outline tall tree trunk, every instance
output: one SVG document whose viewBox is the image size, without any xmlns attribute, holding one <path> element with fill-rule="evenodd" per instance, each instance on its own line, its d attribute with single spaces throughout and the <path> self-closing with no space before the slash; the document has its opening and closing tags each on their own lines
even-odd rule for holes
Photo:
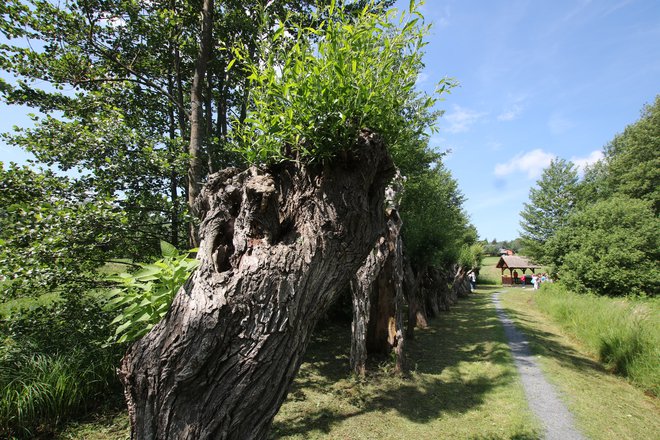
<svg viewBox="0 0 660 440">
<path fill-rule="evenodd" d="M 174 104 L 170 102 L 168 106 L 168 110 L 169 138 L 171 143 L 170 148 L 170 188 L 171 212 L 170 211 L 171 229 L 170 241 L 175 247 L 179 247 L 178 239 L 179 219 L 178 175 L 175 164 L 178 155 L 176 150 L 172 150 L 176 144 L 176 121 Z M 171 64 L 168 69 L 168 92 L 172 97 L 174 94 L 174 82 Z"/>
<path fill-rule="evenodd" d="M 391 260 L 389 256 L 385 264 L 379 274 L 374 284 L 375 290 L 371 308 L 369 323 L 367 330 L 367 352 L 374 354 L 385 354 L 389 353 L 393 344 L 393 338 L 395 331 L 395 298 L 394 287 L 392 283 L 393 274 Z"/>
<path fill-rule="evenodd" d="M 219 157 L 218 162 L 221 167 L 227 166 L 226 150 L 227 130 L 227 101 L 228 99 L 225 84 L 226 72 L 225 74 L 226 64 L 223 58 L 220 63 L 218 78 L 216 106 L 217 107 L 216 120 L 215 135 L 218 139 L 219 149 L 218 153 Z"/>
<path fill-rule="evenodd" d="M 357 276 L 351 280 L 352 306 L 352 315 L 353 313 L 350 359 L 351 370 L 357 375 L 364 376 L 366 372 L 367 348 L 366 344 L 367 336 L 367 328 L 369 321 L 371 302 L 372 283 L 368 282 L 363 285 L 360 280 L 364 278 Z M 364 269 L 364 264 L 360 269 Z"/>
<path fill-rule="evenodd" d="M 433 290 L 437 298 L 438 307 L 440 311 L 449 311 L 450 307 L 453 303 L 450 297 L 451 296 L 449 286 L 448 286 L 446 273 L 440 267 L 431 267 L 429 271 L 433 284 Z"/>
<path fill-rule="evenodd" d="M 440 314 L 439 293 L 437 287 L 436 281 L 433 276 L 431 268 L 426 271 L 426 275 L 423 280 L 422 289 L 424 297 L 426 300 L 427 307 L 427 311 L 431 311 L 431 317 L 438 317 Z"/>
<path fill-rule="evenodd" d="M 207 66 L 212 54 L 212 42 L 213 18 L 214 0 L 203 0 L 200 44 L 195 67 L 191 89 L 190 138 L 188 152 L 189 156 L 188 177 L 188 202 L 189 208 L 193 214 L 197 214 L 195 210 L 195 201 L 199 195 L 201 184 L 203 179 L 202 154 L 203 145 L 206 139 L 204 112 L 204 101 L 203 90 Z M 189 240 L 191 247 L 195 247 L 200 243 L 197 228 L 191 222 L 189 233 Z"/>
<path fill-rule="evenodd" d="M 393 350 L 396 356 L 396 363 L 395 370 L 400 373 L 405 372 L 404 336 L 403 329 L 403 311 L 404 305 L 402 283 L 402 264 L 400 259 L 402 256 L 399 250 L 401 239 L 397 236 L 394 241 L 392 249 L 381 271 L 375 284 L 377 292 L 374 296 L 375 300 L 372 304 L 371 315 L 368 330 L 367 348 L 369 353 L 389 354 Z"/>
<path fill-rule="evenodd" d="M 404 318 L 405 300 L 405 296 L 403 290 L 403 281 L 404 277 L 403 266 L 403 243 L 401 235 L 398 233 L 393 258 L 393 280 L 395 288 L 395 331 L 392 342 L 396 357 L 396 371 L 399 373 L 405 373 L 408 371 L 406 359 L 405 344 Z"/>
<path fill-rule="evenodd" d="M 207 166 L 208 174 L 212 174 L 216 171 L 215 166 L 216 149 L 217 145 L 211 141 L 213 130 L 213 108 L 212 104 L 213 100 L 212 98 L 213 84 L 213 74 L 209 71 L 206 76 L 207 80 L 205 98 L 205 125 L 206 143 Z"/>
<path fill-rule="evenodd" d="M 133 439 L 264 439 L 298 369 L 315 324 L 361 265 L 384 226 L 383 192 L 395 169 L 381 141 L 375 134 L 363 131 L 358 146 L 345 160 L 305 167 L 291 163 L 278 165 L 268 172 L 252 168 L 242 173 L 231 168 L 211 176 L 199 198 L 199 208 L 204 217 L 201 225 L 200 266 L 177 294 L 167 315 L 151 332 L 131 346 L 122 361 L 120 376 L 124 385 Z"/>
</svg>

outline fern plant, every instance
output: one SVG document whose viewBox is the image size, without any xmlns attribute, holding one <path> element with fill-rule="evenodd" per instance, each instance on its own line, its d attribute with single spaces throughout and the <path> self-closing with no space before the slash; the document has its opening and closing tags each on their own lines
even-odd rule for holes
<svg viewBox="0 0 660 440">
<path fill-rule="evenodd" d="M 118 312 L 112 324 L 118 324 L 114 339 L 118 343 L 131 342 L 143 336 L 165 316 L 176 293 L 197 266 L 198 261 L 189 257 L 196 249 L 185 252 L 180 252 L 171 244 L 161 241 L 161 248 L 162 258 L 151 264 L 138 264 L 142 268 L 134 273 L 122 273 L 108 278 L 112 281 L 118 283 L 118 287 L 110 291 L 107 308 Z"/>
</svg>

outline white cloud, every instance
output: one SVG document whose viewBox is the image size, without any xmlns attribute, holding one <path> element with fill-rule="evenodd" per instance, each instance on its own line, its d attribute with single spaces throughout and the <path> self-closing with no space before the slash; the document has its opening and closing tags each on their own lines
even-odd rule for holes
<svg viewBox="0 0 660 440">
<path fill-rule="evenodd" d="M 570 162 L 573 162 L 577 168 L 579 172 L 583 173 L 586 167 L 592 165 L 600 160 L 604 157 L 602 150 L 596 150 L 592 152 L 586 157 L 581 158 L 579 157 L 572 157 Z"/>
<path fill-rule="evenodd" d="M 516 119 L 522 112 L 522 106 L 518 104 L 515 104 L 497 116 L 497 119 L 501 121 L 510 121 Z"/>
<path fill-rule="evenodd" d="M 479 121 L 485 114 L 455 105 L 451 113 L 445 115 L 443 119 L 449 123 L 448 132 L 453 133 L 458 133 L 468 131 L 471 125 L 472 125 Z"/>
<path fill-rule="evenodd" d="M 546 168 L 555 157 L 553 154 L 545 152 L 539 148 L 526 153 L 520 153 L 507 162 L 496 164 L 494 174 L 499 177 L 503 177 L 518 172 L 525 173 L 529 179 L 534 179 L 540 177 L 544 168 Z"/>
</svg>

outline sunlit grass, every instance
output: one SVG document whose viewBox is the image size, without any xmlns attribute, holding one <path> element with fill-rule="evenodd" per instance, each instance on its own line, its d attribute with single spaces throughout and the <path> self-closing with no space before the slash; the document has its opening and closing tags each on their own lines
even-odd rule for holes
<svg viewBox="0 0 660 440">
<path fill-rule="evenodd" d="M 589 355 L 592 350 L 575 336 L 564 330 L 547 315 L 540 310 L 536 299 L 539 294 L 529 289 L 524 290 L 512 288 L 505 290 L 505 294 L 501 296 L 503 304 L 518 327 L 528 335 L 533 350 L 538 356 L 543 371 L 556 386 L 576 417 L 580 429 L 592 439 L 614 440 L 625 439 L 653 439 L 660 438 L 660 404 L 658 399 L 645 394 L 642 389 L 636 388 L 624 379 L 613 374 L 606 366 L 599 362 L 596 353 Z M 589 309 L 588 311 L 598 317 L 598 310 Z M 570 302 L 565 305 L 570 308 Z M 609 325 L 606 320 L 603 325 Z"/>
<path fill-rule="evenodd" d="M 495 256 L 484 257 L 480 268 L 478 280 L 478 284 L 489 285 L 501 285 L 501 270 L 496 268 L 496 265 L 500 258 L 501 257 Z"/>
<path fill-rule="evenodd" d="M 521 386 L 500 326 L 485 295 L 478 295 L 460 303 L 455 309 L 435 320 L 427 331 L 417 331 L 417 338 L 408 344 L 412 372 L 409 378 L 395 377 L 389 369 L 389 363 L 372 363 L 370 376 L 362 380 L 348 377 L 349 323 L 326 328 L 311 349 L 288 398 L 275 419 L 273 437 L 287 439 L 432 439 L 445 438 L 538 439 L 535 421 L 527 408 Z"/>
<path fill-rule="evenodd" d="M 74 352 L 66 355 L 20 355 L 11 359 L 4 359 L 0 367 L 0 434 L 5 438 L 33 438 L 38 435 L 44 435 L 43 429 L 52 430 L 63 420 L 75 413 L 80 411 L 100 397 L 102 392 L 107 392 L 114 377 L 112 365 L 103 356 L 93 357 L 81 352 Z"/>
<path fill-rule="evenodd" d="M 523 392 L 500 326 L 486 295 L 475 295 L 461 302 L 451 311 L 432 321 L 429 330 L 416 332 L 416 340 L 408 342 L 411 376 L 404 379 L 393 374 L 391 359 L 371 359 L 370 372 L 366 380 L 349 376 L 350 322 L 320 325 L 289 395 L 275 419 L 271 438 L 276 439 L 504 439 L 538 439 L 538 426 L 526 405 Z M 85 424 L 77 424 L 61 434 L 58 439 L 112 440 L 127 439 L 126 415 L 114 413 Z"/>
<path fill-rule="evenodd" d="M 583 343 L 610 371 L 628 378 L 631 382 L 660 397 L 660 302 L 656 300 L 642 300 L 631 298 L 612 298 L 578 294 L 567 291 L 562 285 L 551 285 L 541 290 L 535 297 L 539 309 L 548 314 L 561 325 L 563 329 Z"/>
</svg>

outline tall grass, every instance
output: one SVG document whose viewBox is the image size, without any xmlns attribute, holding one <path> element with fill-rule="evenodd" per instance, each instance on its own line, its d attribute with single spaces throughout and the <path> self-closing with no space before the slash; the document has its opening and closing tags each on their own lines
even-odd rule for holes
<svg viewBox="0 0 660 440">
<path fill-rule="evenodd" d="M 633 383 L 660 397 L 660 303 L 656 300 L 602 297 L 571 292 L 560 284 L 544 285 L 534 299 L 541 310 L 549 315 L 567 331 L 583 343 L 608 369 L 627 378 Z"/>
<path fill-rule="evenodd" d="M 90 406 L 97 404 L 101 397 L 116 381 L 114 377 L 113 362 L 100 352 L 95 356 L 79 351 L 66 354 L 49 355 L 41 354 L 26 355 L 21 353 L 0 361 L 0 438 L 28 438 L 49 432 L 69 416 Z"/>
</svg>

